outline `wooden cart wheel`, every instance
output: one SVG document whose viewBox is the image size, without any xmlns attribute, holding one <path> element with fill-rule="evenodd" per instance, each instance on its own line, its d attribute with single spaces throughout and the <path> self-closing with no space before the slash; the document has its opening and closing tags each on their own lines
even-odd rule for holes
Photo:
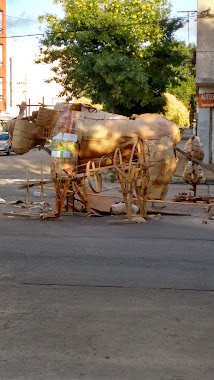
<svg viewBox="0 0 214 380">
<path fill-rule="evenodd" d="M 141 140 L 137 140 L 133 145 L 130 157 L 128 169 L 129 176 L 136 179 L 138 178 L 139 180 L 139 174 L 141 173 L 140 177 L 148 177 L 148 148 L 145 143 Z"/>
<path fill-rule="evenodd" d="M 102 190 L 102 178 L 101 174 L 99 170 L 99 166 L 97 169 L 94 161 L 88 161 L 86 167 L 86 173 L 88 181 L 88 183 L 92 191 L 96 193 L 100 193 Z"/>
<path fill-rule="evenodd" d="M 145 163 L 144 150 L 144 144 L 141 140 L 137 140 L 133 145 L 130 157 L 129 164 L 129 173 L 132 169 L 133 161 L 135 161 L 140 169 L 142 169 L 142 165 Z"/>
<path fill-rule="evenodd" d="M 112 165 L 112 157 L 108 155 L 105 155 L 103 156 L 99 159 L 99 166 L 98 164 L 99 168 L 103 167 L 102 164 L 105 163 L 104 166 L 109 165 L 104 162 L 110 160 Z"/>
<path fill-rule="evenodd" d="M 123 167 L 124 162 L 123 161 L 122 153 L 119 147 L 115 151 L 113 159 L 113 163 L 116 171 L 117 177 L 118 177 L 120 182 L 124 180 L 126 176 L 125 169 L 125 167 Z"/>
<path fill-rule="evenodd" d="M 122 165 L 123 161 L 122 157 L 122 153 L 120 149 L 121 148 L 117 148 L 114 153 L 113 162 L 114 165 Z"/>
<path fill-rule="evenodd" d="M 121 179 L 121 175 L 124 174 L 124 173 L 122 169 L 123 159 L 122 157 L 122 153 L 120 149 L 121 148 L 117 148 L 114 153 L 113 162 L 113 163 L 115 167 L 116 173 L 120 181 Z"/>
</svg>

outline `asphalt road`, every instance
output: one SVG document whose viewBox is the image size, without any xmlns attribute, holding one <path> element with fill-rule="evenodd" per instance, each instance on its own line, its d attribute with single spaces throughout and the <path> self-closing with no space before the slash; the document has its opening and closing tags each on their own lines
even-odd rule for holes
<svg viewBox="0 0 214 380">
<path fill-rule="evenodd" d="M 195 208 L 190 216 L 165 216 L 160 220 L 150 220 L 143 224 L 114 226 L 106 224 L 111 216 L 89 218 L 82 216 L 64 216 L 56 221 L 25 220 L 5 217 L 2 213 L 12 205 L 0 204 L 0 229 L 0 379 L 47 380 L 51 379 L 122 380 L 214 380 L 214 343 L 213 339 L 214 321 L 213 317 L 214 309 L 214 221 L 203 224 L 206 213 Z M 34 151 L 25 156 L 0 157 L 0 170 L 2 174 L 0 181 L 1 197 L 8 201 L 24 196 L 24 192 L 17 189 L 17 180 L 26 178 L 26 168 L 35 176 L 39 175 L 41 158 L 38 152 Z"/>
</svg>

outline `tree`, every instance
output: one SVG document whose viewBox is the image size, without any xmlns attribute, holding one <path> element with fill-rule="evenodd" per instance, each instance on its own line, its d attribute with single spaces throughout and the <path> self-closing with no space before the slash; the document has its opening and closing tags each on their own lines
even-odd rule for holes
<svg viewBox="0 0 214 380">
<path fill-rule="evenodd" d="M 165 93 L 164 95 L 166 99 L 166 104 L 164 108 L 164 116 L 175 123 L 180 126 L 189 126 L 190 119 L 189 118 L 189 112 L 188 108 L 184 105 L 184 103 L 173 95 L 168 93 Z"/>
<path fill-rule="evenodd" d="M 196 110 L 196 100 L 195 102 L 196 94 L 196 82 L 195 78 L 196 64 L 196 48 L 194 44 L 190 44 L 187 48 L 188 48 L 188 57 L 184 73 L 183 78 L 176 78 L 176 83 L 170 84 L 167 88 L 167 92 L 168 92 L 174 95 L 183 102 L 185 106 L 186 106 L 190 113 L 190 124 L 194 118 L 194 113 Z"/>
<path fill-rule="evenodd" d="M 55 0 L 55 3 L 61 3 L 64 11 L 64 17 L 60 19 L 52 14 L 46 14 L 40 17 L 40 21 L 47 21 L 47 27 L 44 37 L 41 41 L 40 55 L 36 63 L 48 63 L 53 65 L 53 80 L 62 85 L 61 96 L 66 96 L 68 100 L 74 97 L 86 96 L 91 98 L 93 103 L 101 103 L 106 110 L 128 115 L 147 111 L 152 112 L 161 112 L 165 104 L 165 99 L 163 95 L 167 87 L 174 82 L 175 77 L 180 80 L 184 76 L 188 50 L 183 43 L 176 41 L 173 33 L 182 26 L 182 21 L 178 18 L 170 19 L 170 6 L 166 0 Z"/>
</svg>

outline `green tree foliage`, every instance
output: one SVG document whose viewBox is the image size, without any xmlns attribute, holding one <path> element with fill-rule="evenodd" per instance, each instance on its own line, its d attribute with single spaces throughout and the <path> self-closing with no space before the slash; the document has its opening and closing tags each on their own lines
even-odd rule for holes
<svg viewBox="0 0 214 380">
<path fill-rule="evenodd" d="M 164 95 L 166 99 L 166 104 L 164 107 L 164 116 L 175 123 L 180 126 L 185 126 L 189 127 L 189 111 L 188 109 L 181 100 L 177 99 L 174 95 L 167 93 L 164 94 Z"/>
<path fill-rule="evenodd" d="M 195 45 L 189 45 L 188 48 L 189 52 L 188 54 L 188 58 L 186 62 L 186 66 L 184 72 L 183 78 L 176 78 L 176 82 L 172 84 L 170 84 L 167 88 L 167 92 L 168 92 L 174 95 L 184 103 L 184 104 L 190 112 L 190 122 L 192 121 L 194 117 L 194 113 L 196 110 L 196 100 L 195 102 L 196 95 L 195 66 L 196 64 L 195 59 L 196 49 Z"/>
<path fill-rule="evenodd" d="M 167 0 L 55 0 L 55 3 L 61 3 L 65 14 L 61 19 L 50 13 L 40 17 L 40 22 L 47 21 L 47 27 L 44 37 L 41 41 L 40 55 L 36 63 L 48 63 L 53 65 L 53 80 L 62 85 L 63 90 L 60 94 L 68 98 L 86 96 L 91 98 L 93 103 L 101 103 L 106 110 L 129 115 L 133 113 L 152 112 L 161 112 L 165 104 L 165 98 L 163 94 L 168 86 L 172 85 L 176 81 L 184 79 L 188 54 L 188 50 L 183 43 L 176 41 L 173 33 L 182 26 L 182 21 L 178 18 L 170 19 L 170 7 Z"/>
</svg>

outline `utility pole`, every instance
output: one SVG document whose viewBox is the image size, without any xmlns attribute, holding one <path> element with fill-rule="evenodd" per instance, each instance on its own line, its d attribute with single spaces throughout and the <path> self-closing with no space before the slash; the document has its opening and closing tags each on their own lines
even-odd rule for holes
<svg viewBox="0 0 214 380">
<path fill-rule="evenodd" d="M 12 69 L 13 71 L 12 64 L 12 57 L 9 58 L 10 68 L 10 107 L 14 106 L 13 105 L 13 101 L 12 103 L 13 98 L 13 94 L 12 91 L 13 93 L 13 89 L 12 85 L 13 87 L 12 76 Z"/>
<path fill-rule="evenodd" d="M 21 81 L 17 82 L 17 84 L 22 85 L 24 85 L 23 93 L 25 101 L 26 103 L 27 101 L 27 76 L 25 73 L 24 80 L 25 81 Z"/>
<path fill-rule="evenodd" d="M 186 13 L 187 15 L 188 32 L 188 45 L 189 45 L 190 25 L 190 15 L 192 16 L 198 13 L 196 12 L 198 11 L 185 10 L 183 11 L 177 11 L 177 13 Z"/>
</svg>

